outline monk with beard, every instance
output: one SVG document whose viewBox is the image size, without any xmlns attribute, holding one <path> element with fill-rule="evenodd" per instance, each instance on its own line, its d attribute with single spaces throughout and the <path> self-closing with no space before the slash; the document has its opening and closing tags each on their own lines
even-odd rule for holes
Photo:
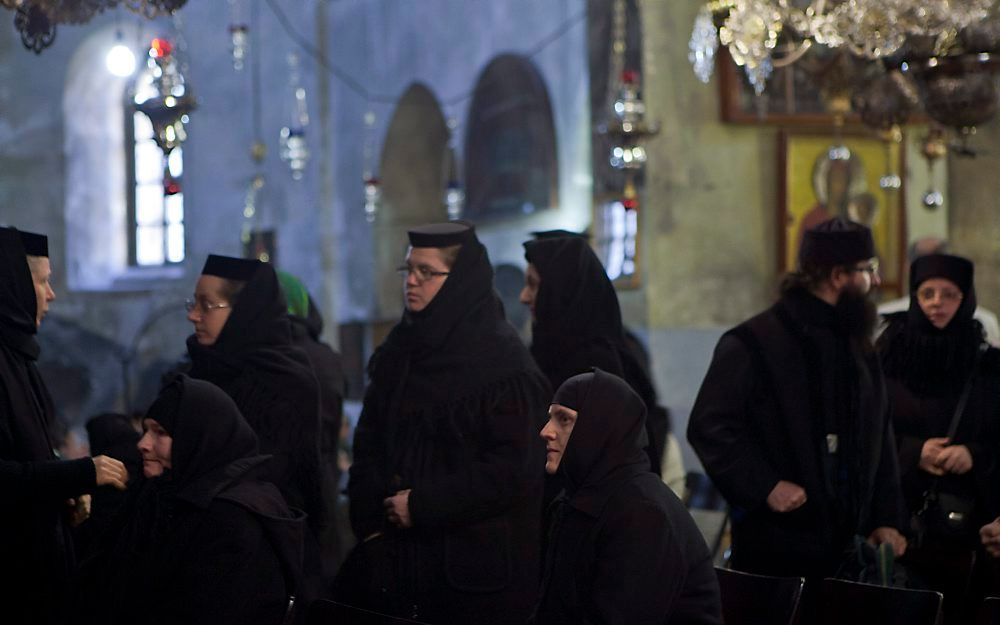
<svg viewBox="0 0 1000 625">
<path fill-rule="evenodd" d="M 874 545 L 888 542 L 897 556 L 905 551 L 906 541 L 900 532 L 903 511 L 893 432 L 888 418 L 886 392 L 871 337 L 876 315 L 868 294 L 880 281 L 871 231 L 864 226 L 835 217 L 806 232 L 800 250 L 797 270 L 784 278 L 778 303 L 726 333 L 719 342 L 690 417 L 688 436 L 707 472 L 732 507 L 733 531 L 732 568 L 766 575 L 807 577 L 806 596 L 810 587 L 809 579 L 835 576 L 858 535 Z"/>
</svg>

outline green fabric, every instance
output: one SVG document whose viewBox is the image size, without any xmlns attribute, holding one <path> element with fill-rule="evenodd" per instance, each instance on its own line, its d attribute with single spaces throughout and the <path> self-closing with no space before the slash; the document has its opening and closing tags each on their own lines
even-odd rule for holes
<svg viewBox="0 0 1000 625">
<path fill-rule="evenodd" d="M 277 274 L 279 282 L 287 303 L 287 309 L 289 314 L 304 318 L 308 317 L 309 305 L 309 296 L 305 287 L 299 279 L 289 273 L 278 270 Z"/>
</svg>

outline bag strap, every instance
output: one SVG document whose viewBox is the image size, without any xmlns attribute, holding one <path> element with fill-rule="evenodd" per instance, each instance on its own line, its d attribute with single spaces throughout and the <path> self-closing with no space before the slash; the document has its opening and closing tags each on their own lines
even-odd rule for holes
<svg viewBox="0 0 1000 625">
<path fill-rule="evenodd" d="M 961 395 L 959 399 L 947 433 L 947 439 L 952 440 L 957 432 L 958 426 L 968 401 L 974 381 L 978 371 L 978 366 L 984 350 L 983 345 L 977 351 L 976 357 L 970 374 L 965 384 Z"/>
</svg>

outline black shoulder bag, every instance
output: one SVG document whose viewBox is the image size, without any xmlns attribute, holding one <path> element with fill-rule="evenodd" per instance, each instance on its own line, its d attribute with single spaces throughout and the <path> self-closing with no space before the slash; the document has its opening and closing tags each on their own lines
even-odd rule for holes
<svg viewBox="0 0 1000 625">
<path fill-rule="evenodd" d="M 975 534 L 974 520 L 975 506 L 975 499 L 968 496 L 951 493 L 943 489 L 941 477 L 935 477 L 925 492 L 921 509 L 914 513 L 911 518 L 911 526 L 917 547 L 922 546 L 927 539 L 955 544 L 969 543 L 969 536 Z M 956 406 L 947 434 L 948 440 L 954 440 L 962 416 L 967 404 L 978 369 L 979 360 L 983 352 L 980 348 L 971 372 Z"/>
</svg>

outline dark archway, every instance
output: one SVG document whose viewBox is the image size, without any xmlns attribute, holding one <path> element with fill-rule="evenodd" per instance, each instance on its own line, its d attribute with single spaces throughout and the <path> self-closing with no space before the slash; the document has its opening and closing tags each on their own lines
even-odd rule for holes
<svg viewBox="0 0 1000 625">
<path fill-rule="evenodd" d="M 510 54 L 499 56 L 489 63 L 478 79 L 469 111 L 465 144 L 466 200 L 465 216 L 474 221 L 531 214 L 558 204 L 558 161 L 552 111 L 547 89 L 540 73 L 528 58 Z"/>
<path fill-rule="evenodd" d="M 450 133 L 439 104 L 433 93 L 424 85 L 415 82 L 405 92 L 397 105 L 387 131 L 380 164 L 380 181 L 382 189 L 382 199 L 374 231 L 376 267 L 376 298 L 378 320 L 398 319 L 402 306 L 401 283 L 395 271 L 403 259 L 407 245 L 406 230 L 410 227 L 422 223 L 448 220 L 443 201 L 444 185 L 444 158 Z"/>
</svg>

